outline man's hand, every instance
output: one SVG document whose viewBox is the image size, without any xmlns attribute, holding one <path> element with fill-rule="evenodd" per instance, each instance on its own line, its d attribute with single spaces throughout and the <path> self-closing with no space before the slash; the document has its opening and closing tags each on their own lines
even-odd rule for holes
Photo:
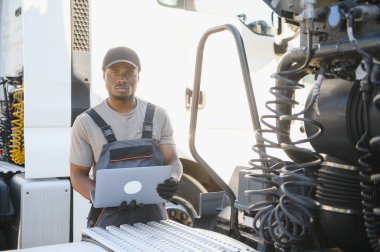
<svg viewBox="0 0 380 252">
<path fill-rule="evenodd" d="M 118 208 L 117 206 L 117 211 L 121 211 L 122 213 L 122 211 L 135 210 L 143 206 L 143 204 L 136 204 L 136 200 L 132 200 L 129 204 L 125 201 L 122 202 Z"/>
<path fill-rule="evenodd" d="M 158 185 L 157 187 L 157 191 L 161 198 L 162 197 L 164 199 L 169 200 L 174 196 L 179 189 L 179 187 L 178 180 L 172 177 L 171 178 L 164 181 L 164 183 Z"/>
</svg>

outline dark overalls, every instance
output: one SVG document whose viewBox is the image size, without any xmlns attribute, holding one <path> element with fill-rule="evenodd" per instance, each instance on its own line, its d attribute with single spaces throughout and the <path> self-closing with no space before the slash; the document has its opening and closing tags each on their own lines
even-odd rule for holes
<svg viewBox="0 0 380 252">
<path fill-rule="evenodd" d="M 158 142 L 152 138 L 153 122 L 152 124 L 155 107 L 153 104 L 148 103 L 143 126 L 142 138 L 133 140 L 117 141 L 111 128 L 99 115 L 95 110 L 91 109 L 86 111 L 100 128 L 108 143 L 103 146 L 95 171 L 102 169 L 110 169 L 130 167 L 139 167 L 159 165 L 164 165 L 164 158 L 158 147 Z M 101 227 L 112 225 L 118 226 L 122 224 L 133 224 L 139 222 L 145 223 L 149 221 L 159 221 L 167 218 L 165 208 L 163 204 L 151 204 L 139 206 L 128 207 L 94 208 L 92 205 L 88 218 L 87 226 L 92 227 L 96 226 Z M 96 172 L 95 177 L 96 180 Z"/>
</svg>

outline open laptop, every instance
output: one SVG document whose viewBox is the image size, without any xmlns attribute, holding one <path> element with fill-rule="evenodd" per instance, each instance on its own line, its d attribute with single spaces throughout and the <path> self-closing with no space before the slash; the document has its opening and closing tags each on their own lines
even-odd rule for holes
<svg viewBox="0 0 380 252">
<path fill-rule="evenodd" d="M 104 169 L 96 171 L 96 182 L 95 191 L 90 192 L 91 197 L 94 207 L 98 208 L 119 206 L 124 200 L 128 203 L 135 199 L 137 204 L 156 204 L 165 202 L 166 200 L 160 197 L 156 189 L 158 184 L 162 183 L 171 176 L 172 170 L 172 166 L 168 165 L 164 166 L 158 166 L 138 167 L 126 168 Z"/>
</svg>

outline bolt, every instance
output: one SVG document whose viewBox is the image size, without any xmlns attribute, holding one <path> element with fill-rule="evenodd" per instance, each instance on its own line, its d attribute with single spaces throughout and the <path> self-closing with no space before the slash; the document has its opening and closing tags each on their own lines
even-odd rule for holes
<svg viewBox="0 0 380 252">
<path fill-rule="evenodd" d="M 301 133 L 304 133 L 305 131 L 305 127 L 303 125 L 299 127 L 301 128 L 299 129 Z"/>
<path fill-rule="evenodd" d="M 187 218 L 187 214 L 185 213 L 181 213 L 180 217 L 182 221 L 183 220 L 186 220 Z"/>
<path fill-rule="evenodd" d="M 176 211 L 174 210 L 170 210 L 169 212 L 169 216 L 172 217 L 174 217 L 176 215 Z"/>
</svg>

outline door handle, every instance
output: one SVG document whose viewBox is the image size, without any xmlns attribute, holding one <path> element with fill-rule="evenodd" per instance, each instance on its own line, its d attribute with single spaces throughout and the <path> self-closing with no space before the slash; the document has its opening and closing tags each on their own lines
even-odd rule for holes
<svg viewBox="0 0 380 252">
<path fill-rule="evenodd" d="M 185 102 L 186 110 L 190 110 L 191 109 L 193 94 L 193 90 L 189 88 L 186 88 L 185 95 Z M 205 96 L 204 91 L 201 90 L 200 93 L 198 104 L 198 108 L 199 110 L 204 108 L 205 104 Z"/>
</svg>

